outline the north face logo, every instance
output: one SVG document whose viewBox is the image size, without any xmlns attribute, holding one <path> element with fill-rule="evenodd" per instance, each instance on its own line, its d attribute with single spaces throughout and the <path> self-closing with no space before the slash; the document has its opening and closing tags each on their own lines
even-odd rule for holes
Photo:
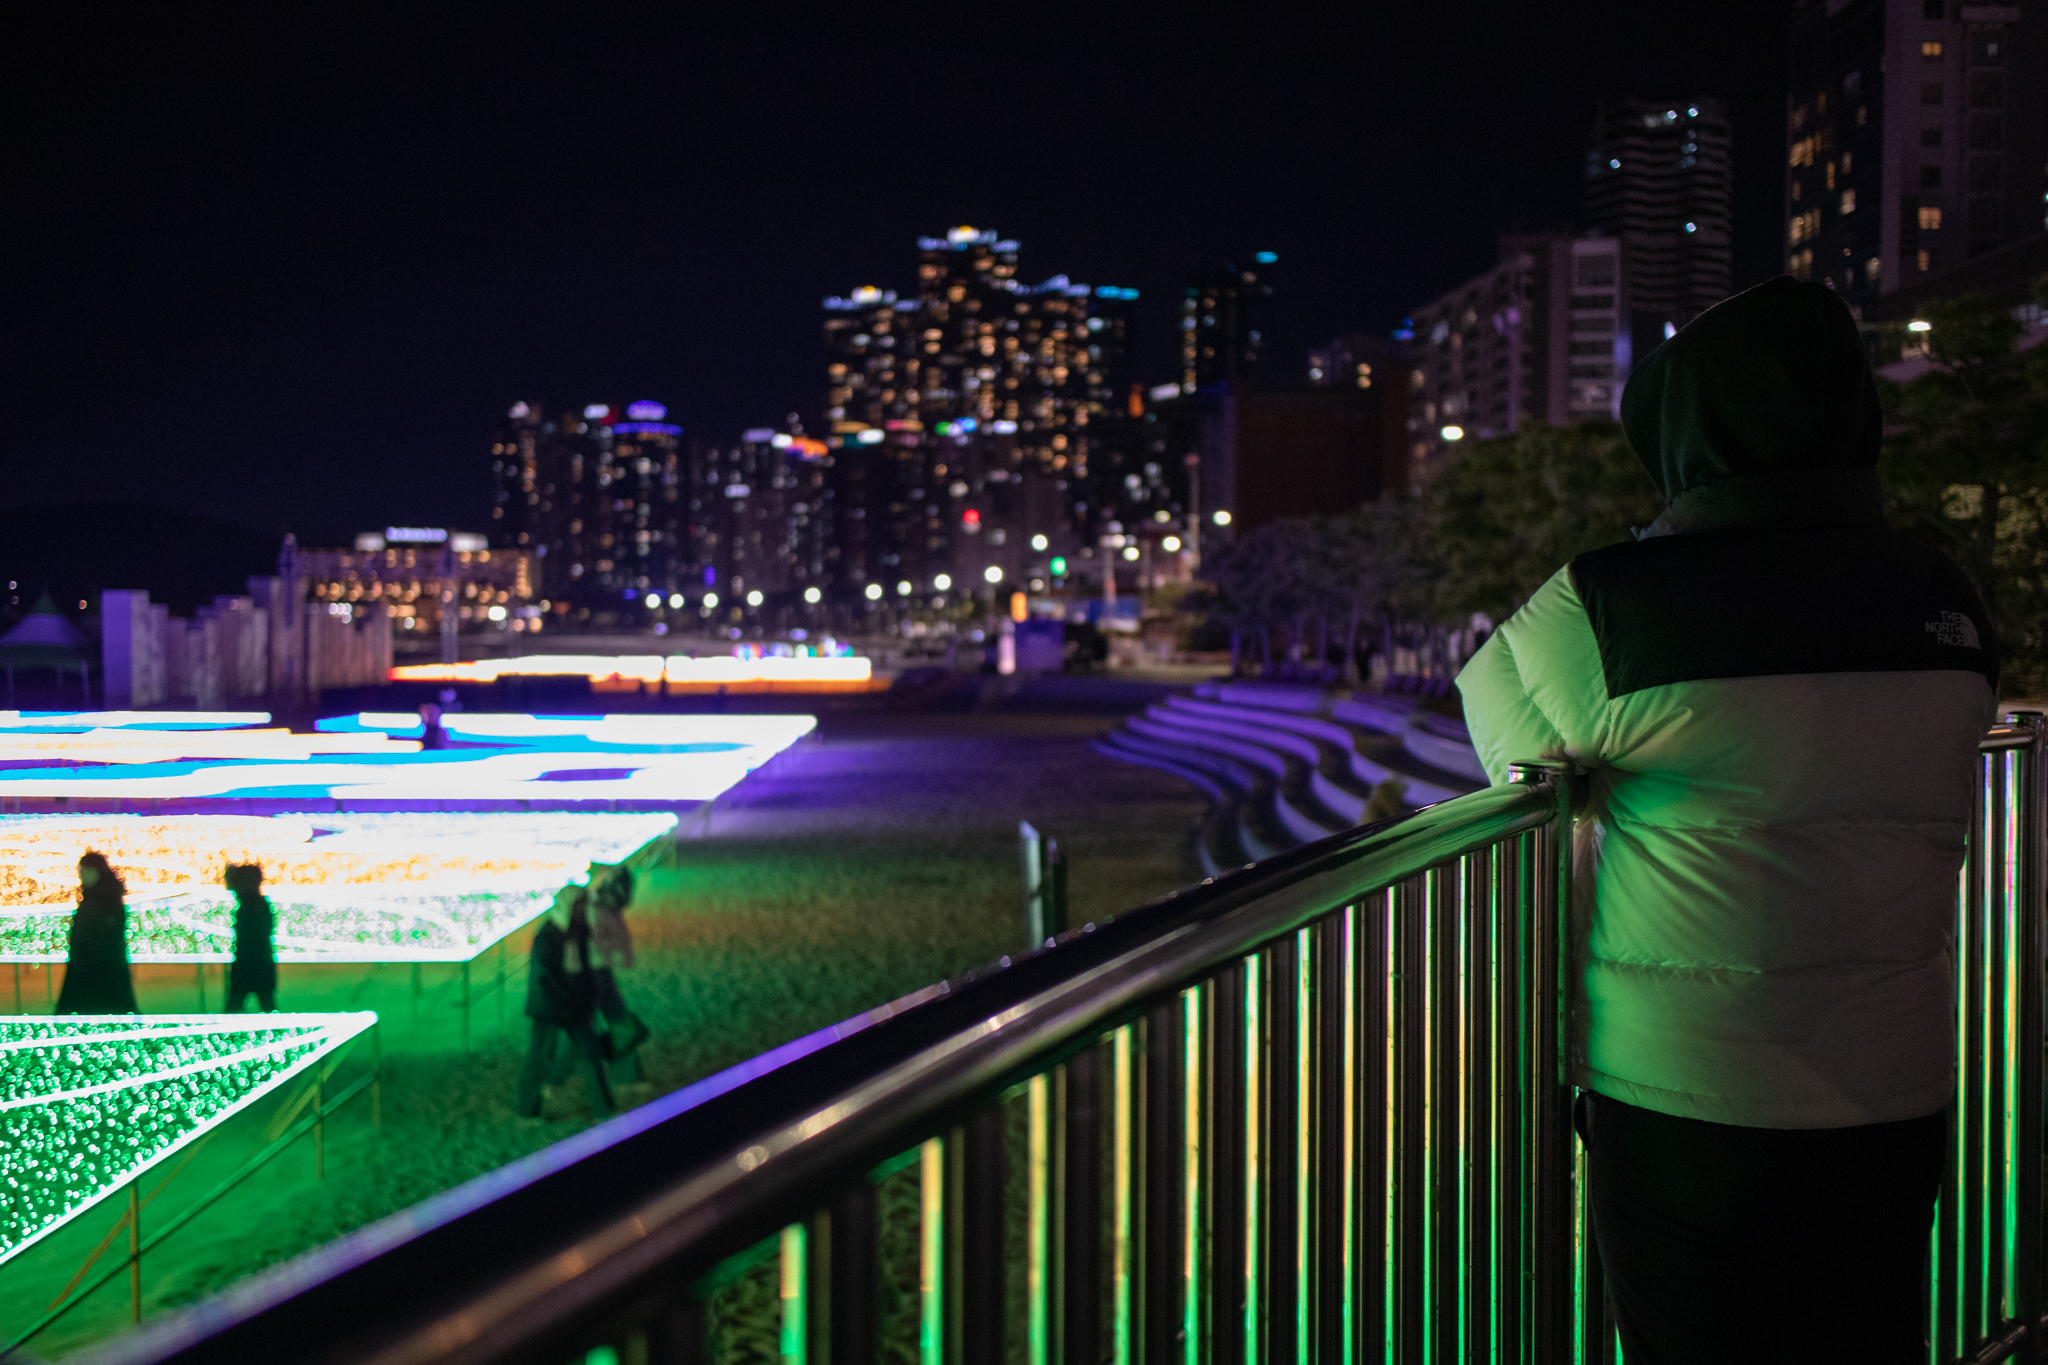
<svg viewBox="0 0 2048 1365">
<path fill-rule="evenodd" d="M 1974 622 L 1966 615 L 1958 612 L 1943 611 L 1939 620 L 1925 622 L 1925 630 L 1936 637 L 1937 644 L 1945 646 L 1980 648 L 1980 638 Z"/>
</svg>

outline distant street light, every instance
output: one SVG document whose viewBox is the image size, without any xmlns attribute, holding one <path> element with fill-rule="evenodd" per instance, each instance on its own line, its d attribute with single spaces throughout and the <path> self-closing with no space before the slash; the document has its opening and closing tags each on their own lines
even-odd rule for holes
<svg viewBox="0 0 2048 1365">
<path fill-rule="evenodd" d="M 817 586 L 806 587 L 803 595 L 806 603 L 815 605 L 822 600 L 822 592 Z"/>
<path fill-rule="evenodd" d="M 935 588 L 942 592 L 951 588 L 952 580 L 949 574 L 941 573 L 934 577 L 933 582 Z"/>
<path fill-rule="evenodd" d="M 1441 428 L 1440 434 L 1443 440 L 1450 442 L 1458 441 L 1464 438 L 1465 433 L 1462 427 L 1457 425 L 1446 425 Z"/>
<path fill-rule="evenodd" d="M 989 566 L 984 573 L 985 581 L 991 584 L 999 583 L 1003 577 L 1003 570 L 996 566 Z"/>
<path fill-rule="evenodd" d="M 750 590 L 746 596 L 746 601 L 749 606 L 757 607 L 762 605 L 764 598 L 763 593 L 758 590 Z"/>
<path fill-rule="evenodd" d="M 868 600 L 873 601 L 879 600 L 883 594 L 882 586 L 878 583 L 869 583 L 865 589 L 865 595 Z"/>
</svg>

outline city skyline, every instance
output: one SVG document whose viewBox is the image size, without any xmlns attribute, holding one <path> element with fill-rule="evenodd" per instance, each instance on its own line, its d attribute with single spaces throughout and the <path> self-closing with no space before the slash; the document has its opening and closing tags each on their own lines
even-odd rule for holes
<svg viewBox="0 0 2048 1365">
<path fill-rule="evenodd" d="M 746 18 L 713 32 L 673 18 L 630 31 L 604 20 L 512 21 L 480 31 L 433 19 L 391 44 L 372 25 L 152 32 L 146 22 L 92 39 L 108 93 L 87 104 L 34 80 L 15 91 L 23 134 L 7 153 L 42 205 L 18 271 L 25 352 L 0 391 L 0 424 L 17 504 L 120 493 L 323 544 L 393 520 L 483 528 L 489 497 L 469 461 L 517 395 L 659 398 L 690 433 L 717 444 L 793 410 L 822 421 L 812 377 L 814 300 L 868 281 L 907 238 L 960 223 L 994 223 L 1069 277 L 1136 287 L 1134 372 L 1146 384 L 1172 380 L 1178 291 L 1192 273 L 1261 249 L 1278 253 L 1268 364 L 1291 376 L 1330 335 L 1391 329 L 1409 309 L 1482 267 L 1501 228 L 1560 226 L 1576 217 L 1584 132 L 1598 99 L 1677 88 L 1727 92 L 1738 140 L 1771 147 L 1782 92 L 1787 5 L 1754 3 L 1710 23 L 1651 23 L 1624 6 L 1588 5 L 1567 15 L 1405 13 L 1308 28 L 1104 17 L 1021 29 L 990 15 L 935 29 L 906 22 L 772 34 Z M 1019 111 L 986 127 L 922 93 L 904 105 L 835 96 L 843 73 L 903 62 L 973 70 L 994 37 L 1017 56 L 983 71 L 971 107 Z M 1769 176 L 1737 191 L 1739 220 L 1756 241 L 1737 247 L 1739 281 L 1776 267 L 1779 185 Z M 582 102 L 615 60 L 657 64 L 686 53 L 689 79 Z M 546 100 L 516 72 L 547 48 L 590 54 Z M 736 98 L 768 73 L 789 99 Z M 67 48 L 65 20 L 47 17 L 40 41 Z"/>
</svg>

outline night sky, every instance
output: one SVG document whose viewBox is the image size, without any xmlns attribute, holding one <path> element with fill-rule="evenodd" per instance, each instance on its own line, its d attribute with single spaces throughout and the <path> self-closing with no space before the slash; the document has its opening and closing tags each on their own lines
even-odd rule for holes
<svg viewBox="0 0 2048 1365">
<path fill-rule="evenodd" d="M 1307 347 L 1347 329 L 1391 329 L 1409 309 L 1492 263 L 1496 231 L 1571 224 L 1593 108 L 1599 97 L 1725 95 L 1736 118 L 1738 286 L 1778 269 L 1787 0 L 1673 6 L 1636 3 L 1233 6 L 1223 18 L 1185 6 L 838 6 L 667 6 L 599 15 L 504 7 L 250 7 L 240 13 L 57 5 L 11 15 L 4 146 L 11 246 L 4 254 L 7 361 L 0 375 L 0 497 L 14 507 L 77 498 L 132 498 L 324 544 L 385 523 L 484 526 L 491 424 L 515 398 L 567 404 L 654 398 L 707 443 L 820 404 L 819 299 L 861 284 L 912 285 L 916 237 L 967 222 L 1022 240 L 1021 274 L 1139 287 L 1138 369 L 1148 383 L 1170 376 L 1174 298 L 1188 271 L 1227 257 L 1277 251 L 1274 368 L 1299 375 Z"/>
</svg>

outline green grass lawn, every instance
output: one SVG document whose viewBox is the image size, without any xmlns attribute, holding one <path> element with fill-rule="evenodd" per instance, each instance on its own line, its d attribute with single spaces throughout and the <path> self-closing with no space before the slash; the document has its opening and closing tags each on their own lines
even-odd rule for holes
<svg viewBox="0 0 2048 1365">
<path fill-rule="evenodd" d="M 828 716 L 819 741 L 796 749 L 737 791 L 702 830 L 691 820 L 675 853 L 642 877 L 630 915 L 640 962 L 621 982 L 628 1001 L 654 1029 L 643 1053 L 654 1094 L 665 1093 L 790 1039 L 1023 946 L 1017 821 L 1027 818 L 1068 850 L 1072 912 L 1077 921 L 1123 911 L 1199 878 L 1191 837 L 1203 798 L 1176 779 L 1095 756 L 1086 739 L 1114 722 L 1107 716 L 867 713 Z M 514 1119 L 511 1099 L 525 1044 L 522 978 L 496 992 L 494 954 L 472 968 L 471 1050 L 463 1052 L 455 972 L 429 965 L 416 995 L 410 967 L 285 969 L 279 1000 L 285 1010 L 373 1008 L 383 1017 L 383 1128 L 373 1132 L 362 1100 L 328 1125 L 326 1179 L 314 1180 L 308 1143 L 286 1153 L 186 1229 L 144 1268 L 144 1314 L 188 1302 L 576 1132 L 590 1121 L 573 1082 L 537 1124 Z M 48 1302 L 118 1214 L 110 1210 L 49 1254 L 0 1269 L 0 1297 Z M 33 1344 L 38 1355 L 60 1356 L 125 1325 L 129 1300 L 125 1276 Z M 157 969 L 138 980 L 145 1009 L 191 1010 L 196 990 L 190 969 Z M 23 986 L 27 1009 L 43 1009 L 38 973 Z M 507 960 L 517 968 L 527 936 L 519 936 Z"/>
</svg>

